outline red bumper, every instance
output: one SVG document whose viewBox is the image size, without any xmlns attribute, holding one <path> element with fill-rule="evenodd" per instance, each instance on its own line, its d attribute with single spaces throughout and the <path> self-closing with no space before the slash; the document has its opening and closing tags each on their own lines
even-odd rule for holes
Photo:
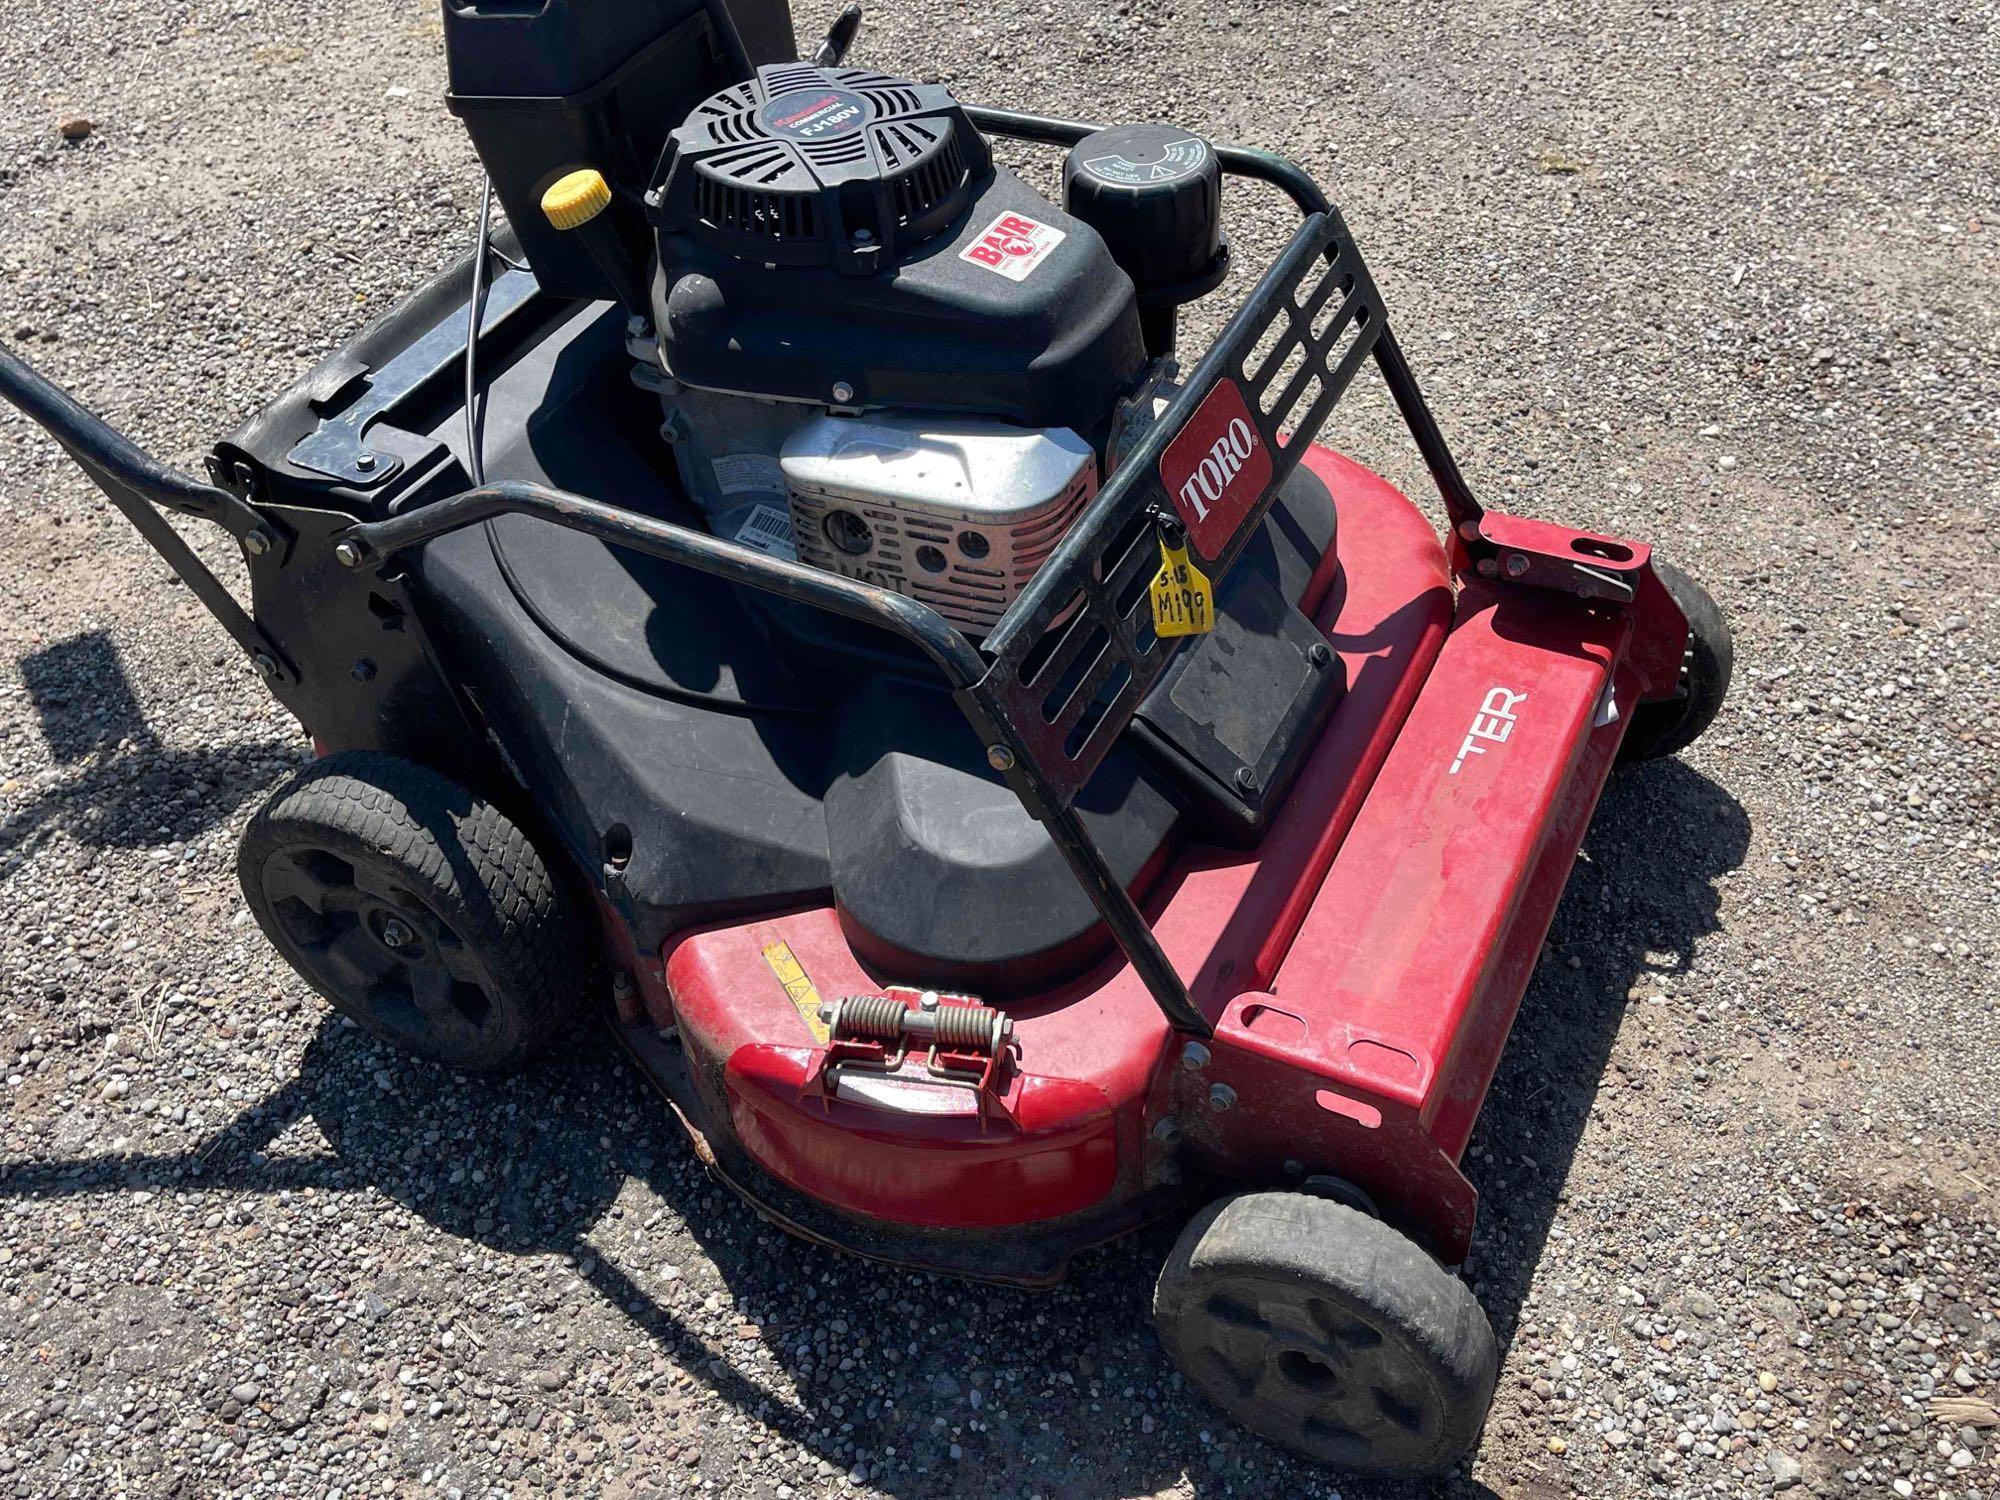
<svg viewBox="0 0 2000 1500">
<path fill-rule="evenodd" d="M 1475 583 L 1454 599 L 1439 541 L 1420 513 L 1386 483 L 1339 456 L 1316 449 L 1305 460 L 1332 489 L 1340 512 L 1344 587 L 1320 606 L 1319 622 L 1347 666 L 1350 689 L 1261 845 L 1250 853 L 1191 846 L 1153 888 L 1145 905 L 1163 948 L 1218 1029 L 1212 1045 L 1190 1057 L 1122 959 L 1031 1002 L 1010 1005 L 1019 1050 L 991 1107 L 922 1087 L 837 1098 L 825 1088 L 808 984 L 827 999 L 884 987 L 851 952 L 829 907 L 692 933 L 668 947 L 664 975 L 704 1113 L 776 1179 L 848 1216 L 947 1230 L 988 1230 L 1074 1219 L 1155 1188 L 1182 1166 L 1255 1182 L 1331 1173 L 1366 1190 L 1392 1220 L 1455 1262 L 1469 1245 L 1476 1195 L 1456 1168 L 1642 680 L 1630 639 L 1629 617 L 1538 591 Z"/>
</svg>

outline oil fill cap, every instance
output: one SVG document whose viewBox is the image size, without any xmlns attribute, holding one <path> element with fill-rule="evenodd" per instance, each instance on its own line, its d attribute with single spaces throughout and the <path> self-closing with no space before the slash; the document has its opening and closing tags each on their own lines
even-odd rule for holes
<svg viewBox="0 0 2000 1500">
<path fill-rule="evenodd" d="M 612 193 L 603 175 L 596 170 L 586 168 L 569 173 L 550 186 L 543 195 L 541 202 L 542 211 L 552 226 L 559 230 L 570 230 L 589 222 L 611 204 Z"/>
</svg>

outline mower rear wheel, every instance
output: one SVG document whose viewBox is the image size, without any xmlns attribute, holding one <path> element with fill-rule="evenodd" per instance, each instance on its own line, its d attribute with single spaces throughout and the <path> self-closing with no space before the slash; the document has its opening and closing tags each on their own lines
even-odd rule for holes
<svg viewBox="0 0 2000 1500">
<path fill-rule="evenodd" d="M 1253 1431 L 1317 1461 L 1360 1474 L 1398 1478 L 1436 1477 L 1471 1449 L 1482 1427 L 1497 1377 L 1498 1348 L 1486 1315 L 1463 1283 L 1391 1227 L 1337 1202 L 1300 1193 L 1258 1192 L 1222 1200 L 1198 1213 L 1183 1232 L 1157 1283 L 1153 1313 L 1161 1343 L 1187 1379 L 1226 1413 Z"/>
<path fill-rule="evenodd" d="M 1627 763 L 1666 757 L 1688 747 L 1708 728 L 1722 706 L 1733 672 L 1733 636 L 1721 610 L 1707 591 L 1679 568 L 1655 556 L 1652 566 L 1688 620 L 1689 636 L 1674 697 L 1639 703 L 1634 709 L 1618 758 Z"/>
<path fill-rule="evenodd" d="M 292 966 L 336 1008 L 359 1024 L 405 1049 L 463 1071 L 486 1072 L 516 1067 L 543 1046 L 580 1008 L 587 953 L 580 925 L 541 857 L 520 828 L 490 803 L 435 771 L 379 753 L 343 752 L 310 764 L 275 792 L 244 830 L 237 869 L 245 897 L 264 932 Z"/>
</svg>

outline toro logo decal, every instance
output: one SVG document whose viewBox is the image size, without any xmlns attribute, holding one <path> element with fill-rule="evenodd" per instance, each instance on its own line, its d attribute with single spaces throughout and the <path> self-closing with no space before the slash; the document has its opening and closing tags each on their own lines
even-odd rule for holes
<svg viewBox="0 0 2000 1500">
<path fill-rule="evenodd" d="M 1448 774 L 1459 774 L 1470 755 L 1485 755 L 1488 744 L 1503 744 L 1509 740 L 1518 720 L 1517 708 L 1528 698 L 1528 693 L 1511 691 L 1505 687 L 1496 685 L 1487 692 L 1452 763 Z"/>
<path fill-rule="evenodd" d="M 1024 281 L 1067 237 L 1065 232 L 1022 215 L 1004 212 L 991 223 L 975 243 L 960 253 L 960 259 L 983 267 L 1017 282 Z"/>
<path fill-rule="evenodd" d="M 1160 476 L 1200 554 L 1209 561 L 1219 557 L 1269 483 L 1273 472 L 1270 454 L 1236 382 L 1224 378 L 1215 387 L 1166 450 L 1160 461 Z"/>
</svg>

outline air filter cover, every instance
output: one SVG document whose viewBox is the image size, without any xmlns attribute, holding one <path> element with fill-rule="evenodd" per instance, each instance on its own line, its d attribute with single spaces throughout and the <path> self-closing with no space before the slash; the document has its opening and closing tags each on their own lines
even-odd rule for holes
<svg viewBox="0 0 2000 1500">
<path fill-rule="evenodd" d="M 769 264 L 829 266 L 863 276 L 893 263 L 899 252 L 948 228 L 992 174 L 987 145 L 945 87 L 912 83 L 866 70 L 786 64 L 762 67 L 754 78 L 709 97 L 671 135 L 653 214 L 663 232 L 688 233 L 735 258 Z"/>
</svg>

